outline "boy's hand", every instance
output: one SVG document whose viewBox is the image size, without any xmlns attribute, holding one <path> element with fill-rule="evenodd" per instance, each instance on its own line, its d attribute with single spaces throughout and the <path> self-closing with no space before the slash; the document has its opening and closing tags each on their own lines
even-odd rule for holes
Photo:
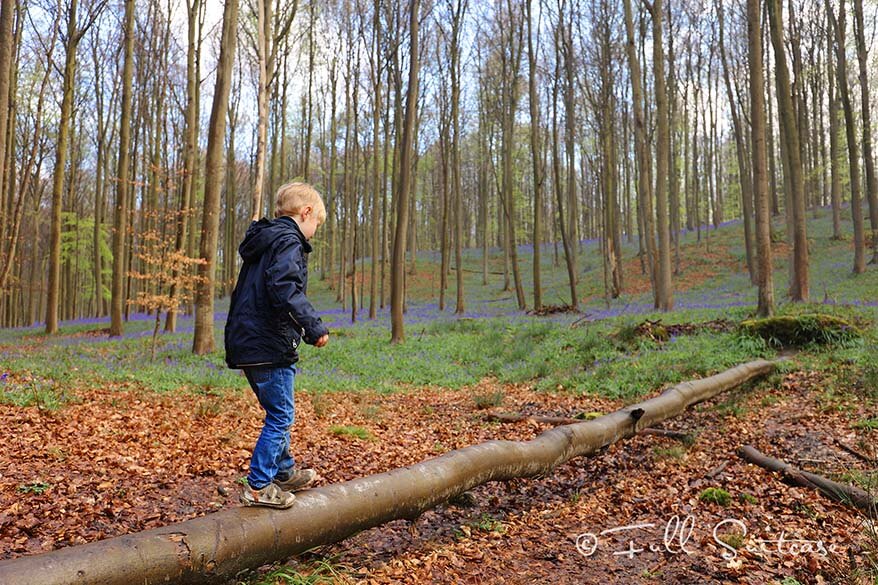
<svg viewBox="0 0 878 585">
<path fill-rule="evenodd" d="M 328 343 L 329 339 L 329 335 L 325 334 L 316 341 L 314 345 L 318 348 L 324 347 Z"/>
</svg>

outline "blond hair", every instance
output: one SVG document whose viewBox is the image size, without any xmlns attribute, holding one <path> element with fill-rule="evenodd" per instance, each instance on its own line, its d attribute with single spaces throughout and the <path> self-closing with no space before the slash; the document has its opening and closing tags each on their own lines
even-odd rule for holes
<svg viewBox="0 0 878 585">
<path fill-rule="evenodd" d="M 283 185 L 277 190 L 275 205 L 275 217 L 288 216 L 293 216 L 299 213 L 304 207 L 311 206 L 320 225 L 326 220 L 326 211 L 324 203 L 319 193 L 309 184 L 301 182 L 292 182 Z"/>
</svg>

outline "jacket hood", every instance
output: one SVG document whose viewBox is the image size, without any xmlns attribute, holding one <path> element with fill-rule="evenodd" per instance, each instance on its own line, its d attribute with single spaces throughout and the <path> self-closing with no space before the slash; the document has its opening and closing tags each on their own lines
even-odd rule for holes
<svg viewBox="0 0 878 585">
<path fill-rule="evenodd" d="M 283 216 L 272 220 L 264 218 L 251 223 L 242 242 L 239 247 L 239 252 L 244 262 L 253 262 L 257 260 L 270 248 L 277 243 L 288 238 L 296 238 L 302 246 L 303 252 L 310 253 L 312 248 L 305 238 L 297 223 L 290 217 Z"/>
</svg>

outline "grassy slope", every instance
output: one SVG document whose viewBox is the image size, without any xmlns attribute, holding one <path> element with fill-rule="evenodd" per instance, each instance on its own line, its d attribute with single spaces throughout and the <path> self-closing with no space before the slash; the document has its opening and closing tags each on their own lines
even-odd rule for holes
<svg viewBox="0 0 878 585">
<path fill-rule="evenodd" d="M 406 319 L 407 343 L 389 346 L 389 317 L 387 307 L 371 322 L 363 311 L 352 326 L 349 312 L 335 303 L 335 294 L 315 274 L 310 294 L 334 333 L 331 344 L 322 351 L 304 347 L 297 387 L 313 391 L 372 389 L 387 391 L 430 385 L 455 389 L 492 376 L 504 382 L 529 382 L 538 388 L 560 388 L 632 399 L 660 385 L 720 370 L 730 365 L 772 353 L 762 342 L 731 332 L 681 336 L 661 345 L 649 340 L 622 340 L 634 324 L 649 319 L 672 323 L 697 322 L 719 318 L 742 319 L 754 309 L 755 291 L 746 275 L 741 223 L 731 222 L 717 230 L 682 235 L 681 273 L 675 280 L 677 311 L 664 315 L 653 313 L 648 279 L 640 273 L 635 244 L 625 245 L 626 294 L 609 302 L 604 299 L 598 242 L 582 243 L 579 290 L 584 313 L 534 317 L 516 310 L 512 292 L 501 290 L 503 275 L 491 274 L 488 285 L 482 285 L 480 251 L 466 251 L 466 311 L 463 319 L 453 315 L 454 301 L 453 279 L 446 311 L 438 311 L 438 257 L 429 252 L 419 255 L 416 275 L 409 277 L 411 298 Z M 64 401 L 63 389 L 71 382 L 128 382 L 155 390 L 218 393 L 245 389 L 243 377 L 224 368 L 222 350 L 203 358 L 189 353 L 192 319 L 181 319 L 180 333 L 160 336 L 157 361 L 149 361 L 152 320 L 144 315 L 127 323 L 125 338 L 111 341 L 97 331 L 107 324 L 95 320 L 63 324 L 60 337 L 48 338 L 37 328 L 0 331 L 0 375 L 4 402 L 39 402 L 55 407 Z M 878 271 L 872 266 L 866 274 L 854 277 L 850 272 L 852 253 L 850 241 L 832 242 L 829 213 L 822 209 L 810 223 L 812 298 L 821 302 L 813 307 L 793 306 L 783 301 L 787 278 L 786 245 L 776 245 L 775 282 L 781 312 L 816 310 L 856 314 L 871 319 L 878 313 Z M 551 245 L 544 247 L 542 268 L 545 304 L 563 304 L 569 293 L 563 261 L 555 267 Z M 875 362 L 873 336 L 844 350 L 847 359 L 870 364 Z M 522 245 L 520 257 L 525 289 L 530 299 L 533 250 Z M 221 349 L 225 302 L 219 302 L 216 340 Z M 489 257 L 491 272 L 502 272 L 502 253 L 494 249 Z"/>
</svg>

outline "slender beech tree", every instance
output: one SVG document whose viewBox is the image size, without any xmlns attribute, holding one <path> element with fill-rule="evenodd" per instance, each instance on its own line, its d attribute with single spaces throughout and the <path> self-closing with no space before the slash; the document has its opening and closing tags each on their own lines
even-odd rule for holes
<svg viewBox="0 0 878 585">
<path fill-rule="evenodd" d="M 255 40 L 258 69 L 257 105 L 258 113 L 256 155 L 254 179 L 252 190 L 252 202 L 251 217 L 255 222 L 263 213 L 263 192 L 265 185 L 265 160 L 266 160 L 269 95 L 273 88 L 278 71 L 278 48 L 284 46 L 284 40 L 289 31 L 298 8 L 298 0 L 294 0 L 273 6 L 274 0 L 256 0 L 256 36 Z"/>
<path fill-rule="evenodd" d="M 200 98 L 201 33 L 204 13 L 202 0 L 187 0 L 187 54 L 185 120 L 183 153 L 182 186 L 176 220 L 175 247 L 177 254 L 184 254 L 190 226 L 194 221 L 193 214 L 193 195 L 198 157 L 197 146 Z M 172 332 L 176 330 L 177 311 L 174 307 L 177 303 L 170 302 L 171 308 L 166 314 L 165 331 Z M 169 294 L 172 300 L 177 297 L 177 274 L 172 276 Z"/>
<path fill-rule="evenodd" d="M 373 103 L 372 122 L 372 171 L 371 232 L 371 263 L 370 286 L 369 320 L 377 317 L 379 265 L 379 243 L 381 221 L 380 214 L 381 176 L 381 162 L 382 150 L 380 146 L 381 131 L 380 126 L 382 102 L 381 98 L 382 88 L 382 67 L 381 4 L 380 0 L 375 0 L 373 7 L 373 52 L 369 55 L 371 67 Z"/>
<path fill-rule="evenodd" d="M 851 191 L 851 206 L 853 221 L 854 243 L 854 260 L 853 271 L 856 275 L 866 271 L 864 231 L 861 198 L 860 155 L 856 135 L 856 124 L 848 82 L 847 71 L 845 34 L 846 30 L 846 11 L 844 2 L 840 3 L 839 13 L 837 19 L 832 12 L 832 8 L 827 0 L 826 5 L 834 24 L 837 65 L 837 84 L 844 112 L 847 142 Z"/>
<path fill-rule="evenodd" d="M 747 0 L 748 52 L 748 58 L 750 78 L 750 96 L 753 187 L 755 201 L 756 229 L 758 304 L 757 312 L 761 317 L 770 316 L 774 311 L 773 266 L 770 236 L 770 202 L 768 190 L 767 152 L 766 143 L 766 117 L 762 47 L 762 36 L 760 0 Z"/>
<path fill-rule="evenodd" d="M 193 342 L 193 353 L 200 355 L 212 352 L 215 347 L 214 324 L 214 307 L 215 275 L 218 235 L 220 194 L 224 173 L 223 147 L 225 142 L 226 123 L 232 72 L 236 47 L 236 36 L 238 16 L 238 0 L 225 0 L 219 56 L 216 72 L 213 101 L 209 125 L 205 165 L 205 183 L 200 248 L 199 280 L 196 296 L 195 324 Z"/>
<path fill-rule="evenodd" d="M 542 305 L 541 262 L 542 224 L 543 191 L 544 175 L 541 136 L 540 102 L 537 87 L 538 80 L 537 61 L 538 46 L 535 46 L 535 37 L 532 6 L 535 0 L 525 0 L 527 23 L 529 80 L 530 139 L 533 179 L 533 283 L 534 310 L 540 310 Z M 536 26 L 536 41 L 539 41 L 539 22 Z"/>
<path fill-rule="evenodd" d="M 732 120 L 738 166 L 739 181 L 741 192 L 744 229 L 745 249 L 748 269 L 752 284 L 758 284 L 758 275 L 754 257 L 753 230 L 753 191 L 750 166 L 747 161 L 747 156 L 743 126 L 739 115 L 738 104 L 731 80 L 729 61 L 727 54 L 725 39 L 725 20 L 722 0 L 717 0 L 716 5 L 719 24 L 719 47 L 728 104 Z"/>
<path fill-rule="evenodd" d="M 651 165 L 647 140 L 647 133 L 644 109 L 644 96 L 640 61 L 637 53 L 631 0 L 623 0 L 627 36 L 626 49 L 630 71 L 629 78 L 631 82 L 634 122 L 635 152 L 639 219 L 642 223 L 642 240 L 646 242 L 647 262 L 648 271 L 655 293 L 658 289 L 655 285 L 657 269 L 655 262 L 657 256 L 655 246 L 655 234 L 652 201 L 653 196 L 650 175 Z M 659 299 L 654 294 L 655 302 Z"/>
<path fill-rule="evenodd" d="M 12 61 L 14 50 L 13 22 L 16 11 L 16 0 L 0 0 L 0 221 L 7 224 L 8 220 L 5 215 L 7 197 L 5 192 L 12 190 L 5 187 L 5 180 L 7 175 L 6 162 L 7 131 L 9 119 L 10 105 L 9 101 L 10 93 L 10 82 L 12 75 Z"/>
<path fill-rule="evenodd" d="M 658 257 L 655 290 L 655 307 L 663 311 L 671 311 L 674 305 L 672 286 L 669 219 L 668 214 L 668 179 L 670 159 L 670 144 L 669 111 L 667 83 L 664 70 L 663 27 L 663 0 L 653 0 L 651 5 L 645 1 L 653 17 L 653 59 L 654 89 L 656 105 L 656 143 L 655 184 L 656 218 L 658 234 Z"/>
<path fill-rule="evenodd" d="M 400 150 L 399 184 L 395 199 L 396 219 L 391 265 L 391 343 L 401 343 L 405 339 L 403 318 L 405 263 L 405 255 L 409 217 L 409 202 L 412 177 L 412 164 L 414 137 L 414 128 L 416 120 L 419 89 L 419 51 L 418 47 L 419 17 L 419 0 L 412 0 L 409 5 L 410 17 L 409 31 L 410 35 L 408 83 L 405 105 L 405 113 Z"/>
<path fill-rule="evenodd" d="M 125 11 L 124 41 L 125 45 L 122 81 L 122 101 L 121 106 L 119 151 L 117 169 L 116 195 L 113 238 L 113 270 L 111 284 L 111 317 L 110 336 L 121 336 L 123 332 L 123 311 L 124 299 L 123 280 L 125 276 L 125 244 L 128 222 L 128 205 L 131 186 L 130 175 L 130 139 L 132 106 L 133 52 L 135 31 L 134 26 L 134 0 L 126 0 Z"/>
<path fill-rule="evenodd" d="M 767 0 L 769 19 L 770 36 L 775 58 L 775 71 L 778 106 L 782 139 L 782 149 L 785 181 L 789 188 L 786 192 L 790 218 L 792 244 L 791 275 L 789 290 L 790 299 L 794 301 L 807 302 L 809 297 L 809 259 L 805 210 L 804 168 L 802 164 L 800 135 L 793 98 L 790 77 L 785 52 L 782 17 L 782 8 L 780 0 Z"/>
<path fill-rule="evenodd" d="M 868 68 L 868 56 L 866 42 L 862 0 L 853 0 L 854 14 L 854 23 L 859 71 L 859 82 L 861 93 L 862 136 L 866 181 L 866 192 L 870 216 L 870 221 L 872 236 L 872 256 L 871 263 L 878 263 L 878 178 L 876 174 L 873 147 L 871 115 L 872 107 L 870 99 Z"/>
<path fill-rule="evenodd" d="M 463 20 L 469 0 L 449 0 L 449 9 L 451 13 L 451 34 L 450 45 L 451 61 L 450 65 L 451 83 L 451 161 L 452 194 L 455 208 L 455 237 L 456 293 L 456 303 L 455 314 L 462 315 L 465 311 L 463 268 L 462 254 L 464 217 L 463 212 L 463 200 L 461 180 L 461 163 L 460 146 L 461 138 L 460 117 L 461 51 L 461 40 Z"/>
<path fill-rule="evenodd" d="M 842 175 L 840 163 L 839 128 L 840 106 L 834 66 L 832 56 L 834 44 L 834 27 L 832 23 L 832 11 L 826 10 L 826 31 L 826 48 L 827 54 L 826 65 L 827 71 L 828 113 L 829 123 L 828 127 L 829 135 L 830 198 L 832 214 L 833 240 L 842 240 L 841 221 Z"/>
<path fill-rule="evenodd" d="M 501 120 L 501 161 L 503 212 L 505 219 L 506 248 L 509 253 L 517 301 L 519 310 L 525 310 L 526 304 L 518 262 L 516 230 L 516 217 L 513 175 L 513 150 L 515 142 L 515 119 L 520 92 L 521 58 L 523 47 L 523 34 L 524 26 L 521 7 L 511 0 L 505 0 L 506 20 L 498 23 L 500 30 L 500 72 L 501 92 L 500 100 Z M 573 169 L 571 165 L 569 176 L 573 177 Z"/>
</svg>

